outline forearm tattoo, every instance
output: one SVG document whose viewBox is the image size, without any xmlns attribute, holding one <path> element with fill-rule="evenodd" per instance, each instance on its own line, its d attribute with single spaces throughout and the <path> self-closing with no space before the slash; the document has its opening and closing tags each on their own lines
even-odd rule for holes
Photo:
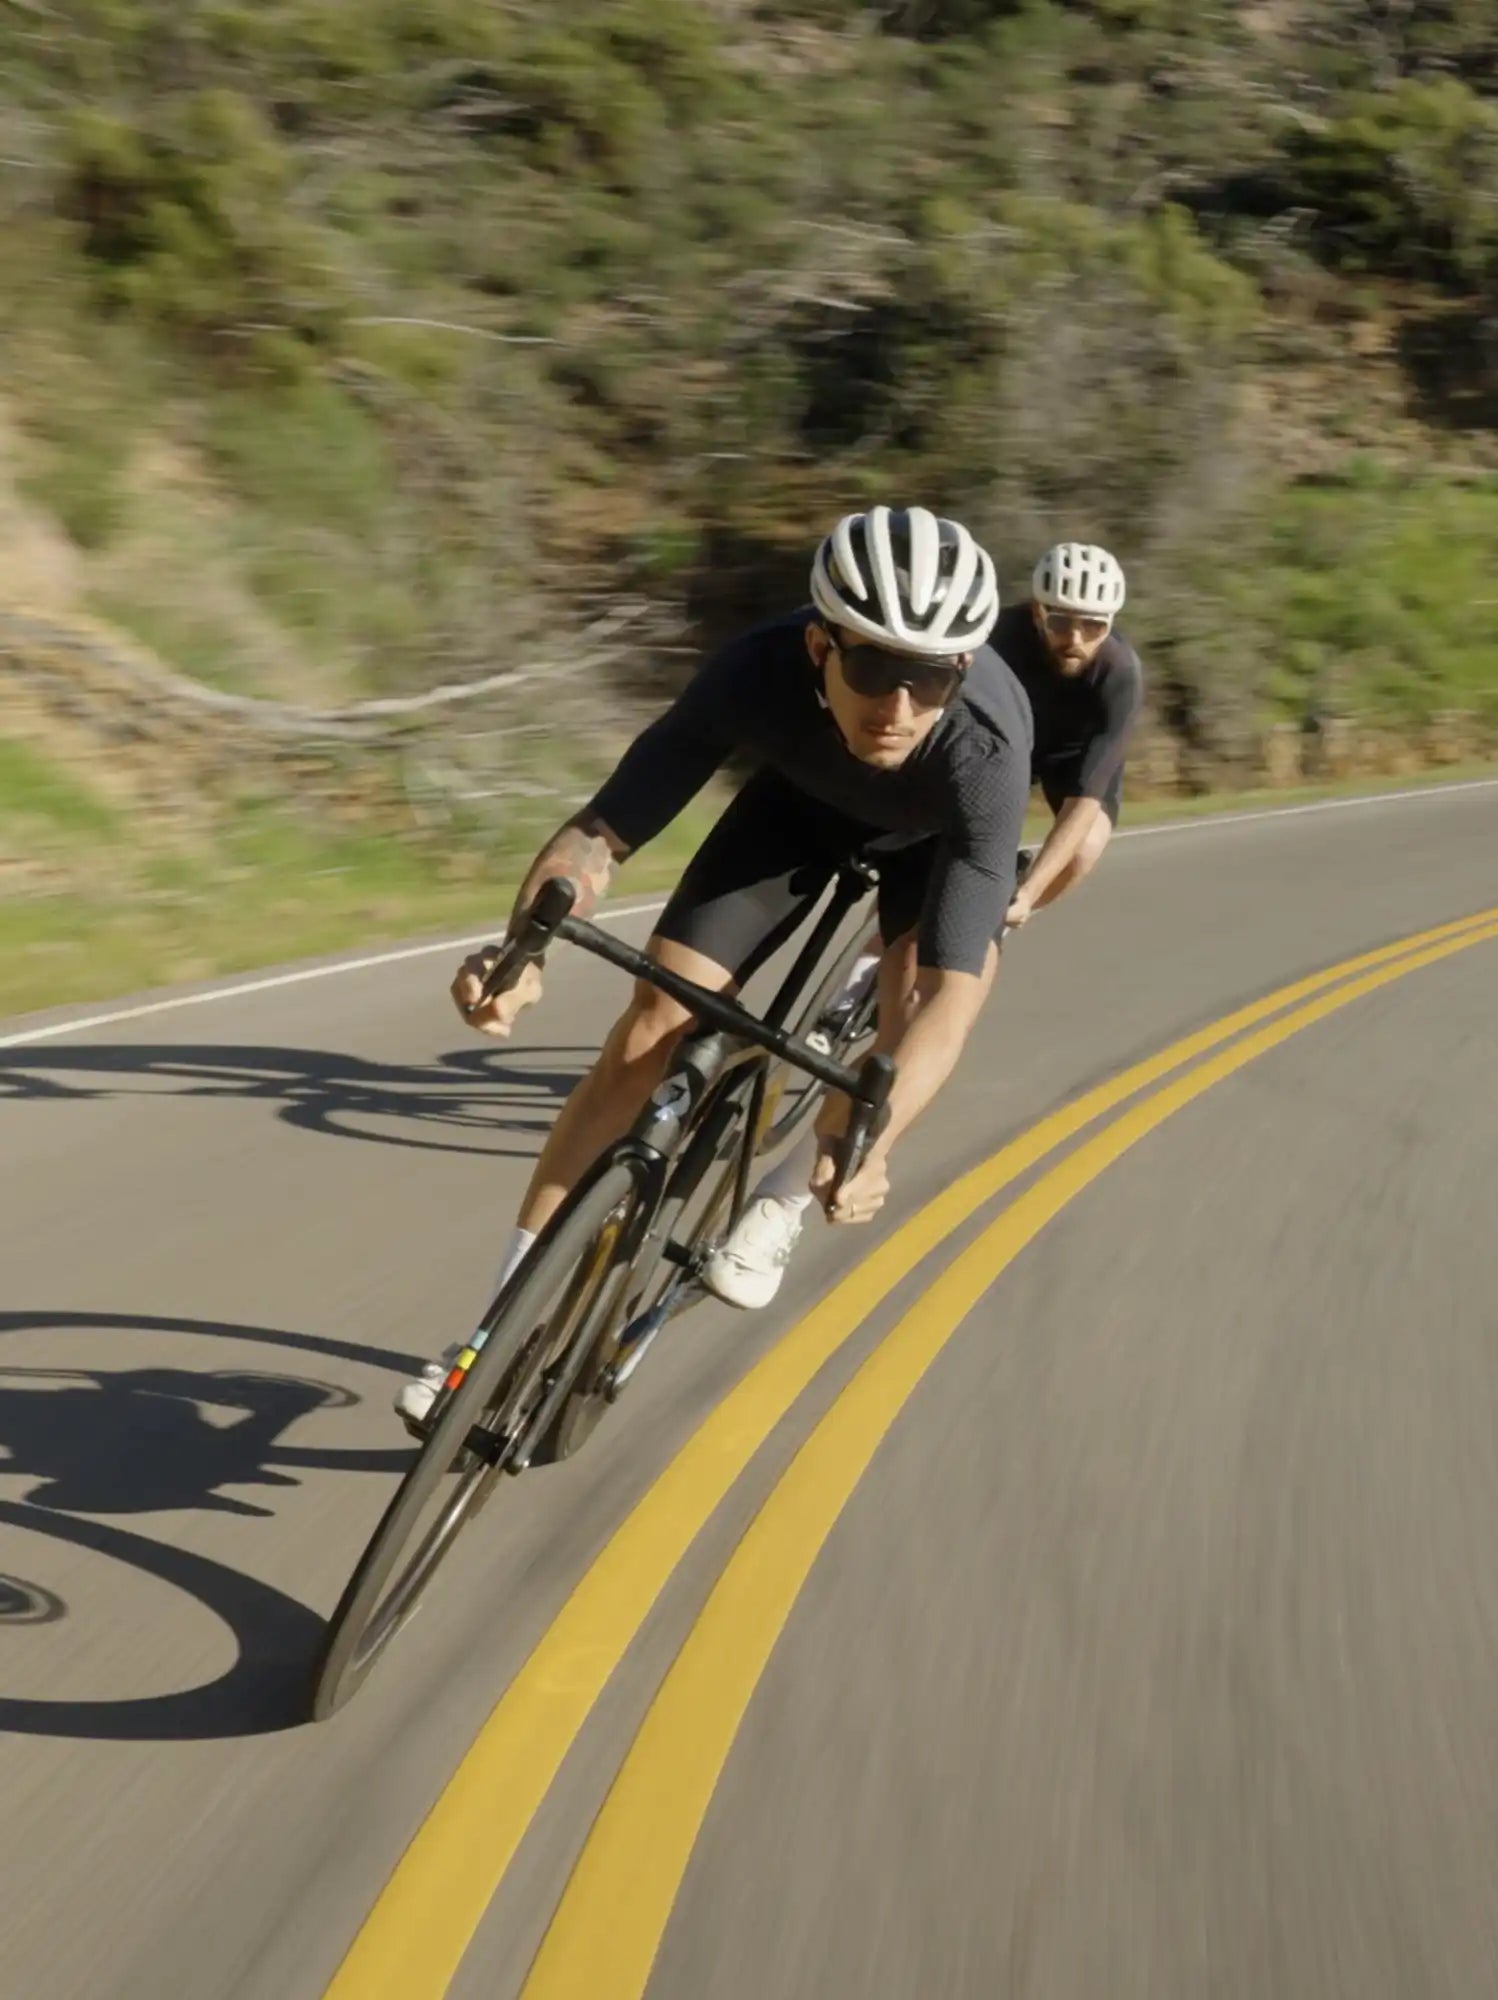
<svg viewBox="0 0 1498 2000">
<path fill-rule="evenodd" d="M 545 882 L 562 876 L 574 881 L 579 891 L 574 913 L 584 919 L 591 916 L 611 885 L 618 866 L 629 851 L 611 835 L 603 822 L 584 813 L 565 824 L 540 853 L 524 881 L 516 905 L 516 915 L 528 908 Z"/>
</svg>

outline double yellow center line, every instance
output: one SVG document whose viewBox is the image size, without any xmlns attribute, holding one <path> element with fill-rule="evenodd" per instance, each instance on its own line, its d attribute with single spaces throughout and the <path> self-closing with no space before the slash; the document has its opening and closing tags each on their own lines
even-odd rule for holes
<svg viewBox="0 0 1498 2000">
<path fill-rule="evenodd" d="M 824 1365 L 911 1270 L 984 1205 L 1097 1120 L 1154 1085 L 1165 1084 L 1061 1159 L 996 1218 L 882 1341 L 807 1440 L 741 1541 L 654 1700 L 589 1836 L 531 1970 L 522 2000 L 636 2000 L 644 1988 L 697 1832 L 746 1707 L 817 1554 L 892 1422 L 985 1289 L 1083 1187 L 1184 1105 L 1288 1038 L 1390 982 L 1498 935 L 1498 907 L 1361 955 L 1290 985 L 1173 1044 L 1041 1121 L 939 1195 L 860 1264 L 767 1354 L 690 1439 L 601 1552 L 509 1688 L 397 1867 L 327 1991 L 330 2000 L 440 2000 L 586 1717 L 691 1543 L 763 1443 Z"/>
</svg>

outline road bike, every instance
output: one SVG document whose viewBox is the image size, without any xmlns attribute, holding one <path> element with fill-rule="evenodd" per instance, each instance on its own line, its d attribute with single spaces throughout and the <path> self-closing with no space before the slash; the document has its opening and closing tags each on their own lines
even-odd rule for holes
<svg viewBox="0 0 1498 2000">
<path fill-rule="evenodd" d="M 851 961 L 842 953 L 825 972 L 822 961 L 875 879 L 867 864 L 854 860 L 837 872 L 829 899 L 761 1018 L 733 998 L 710 992 L 571 913 L 577 890 L 562 879 L 548 883 L 485 977 L 484 998 L 503 990 L 560 938 L 671 994 L 696 1020 L 629 1133 L 605 1150 L 567 1198 L 491 1303 L 451 1372 L 425 1425 L 421 1448 L 375 1530 L 330 1621 L 311 1687 L 314 1719 L 330 1717 L 353 1695 L 414 1611 L 461 1530 L 491 1498 L 501 1478 L 575 1453 L 624 1389 L 667 1323 L 704 1297 L 701 1267 L 746 1207 L 787 1087 L 844 1092 L 851 1102 L 828 1204 L 883 1128 L 894 1070 L 887 1056 L 869 1054 L 855 1070 L 796 1031 L 816 1024 L 813 1002 L 839 990 L 831 974 Z"/>
</svg>

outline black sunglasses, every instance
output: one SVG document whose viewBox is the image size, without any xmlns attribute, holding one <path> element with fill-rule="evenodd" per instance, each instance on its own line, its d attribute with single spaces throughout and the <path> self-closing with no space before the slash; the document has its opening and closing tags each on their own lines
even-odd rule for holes
<svg viewBox="0 0 1498 2000">
<path fill-rule="evenodd" d="M 841 646 L 834 638 L 832 643 L 841 660 L 843 676 L 853 693 L 868 699 L 886 698 L 905 686 L 916 704 L 928 707 L 945 707 L 955 698 L 965 678 L 966 666 L 960 659 L 925 659 L 894 653 L 872 645 Z"/>
</svg>

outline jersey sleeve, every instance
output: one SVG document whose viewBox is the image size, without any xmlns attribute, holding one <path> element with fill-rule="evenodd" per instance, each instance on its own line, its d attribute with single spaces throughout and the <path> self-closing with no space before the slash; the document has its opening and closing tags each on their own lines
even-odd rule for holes
<svg viewBox="0 0 1498 2000">
<path fill-rule="evenodd" d="M 704 663 L 669 708 L 636 738 L 588 805 L 586 813 L 603 821 L 627 848 L 635 852 L 665 829 L 715 775 L 740 742 L 743 668 L 738 644 L 723 648 Z"/>
<path fill-rule="evenodd" d="M 1098 728 L 1084 749 L 1078 763 L 1075 796 L 1102 801 L 1123 764 L 1127 742 L 1143 699 L 1143 672 L 1138 656 L 1131 649 L 1105 676 L 1101 690 L 1102 717 Z"/>
<path fill-rule="evenodd" d="M 1015 889 L 1017 854 L 1029 797 L 1030 761 L 1025 745 L 995 737 L 981 755 L 971 756 L 960 775 L 956 812 L 948 830 L 940 836 L 928 884 L 918 934 L 918 964 L 923 968 L 981 974 L 990 942 L 998 936 Z"/>
</svg>

